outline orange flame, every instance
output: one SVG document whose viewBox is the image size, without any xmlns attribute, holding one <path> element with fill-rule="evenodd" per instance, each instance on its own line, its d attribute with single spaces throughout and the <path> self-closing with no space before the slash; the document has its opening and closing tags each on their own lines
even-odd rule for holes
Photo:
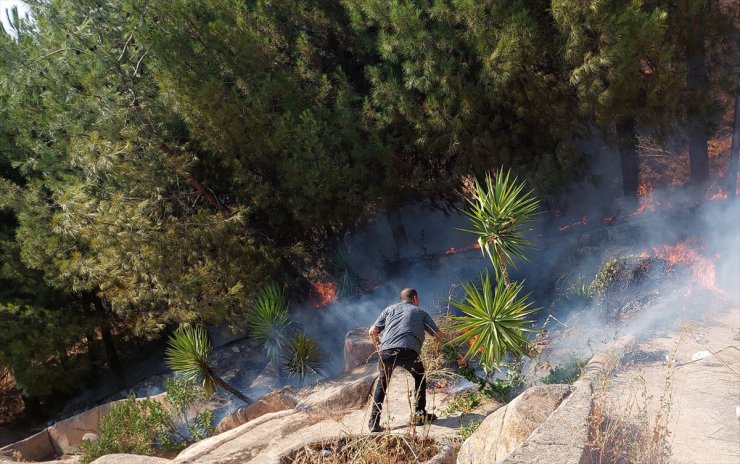
<svg viewBox="0 0 740 464">
<path fill-rule="evenodd" d="M 476 243 L 472 245 L 472 246 L 464 248 L 459 248 L 451 247 L 447 249 L 445 254 L 448 255 L 454 254 L 462 252 L 466 252 L 471 251 L 475 249 L 479 249 L 482 247 L 477 243 Z"/>
<path fill-rule="evenodd" d="M 604 219 L 603 224 L 607 225 L 613 223 L 616 218 L 616 216 L 614 215 L 609 215 Z"/>
<path fill-rule="evenodd" d="M 469 340 L 469 346 L 472 347 L 475 343 L 477 340 L 478 336 L 474 336 L 470 339 Z M 483 352 L 483 349 L 481 348 L 480 347 L 477 351 L 479 354 Z"/>
<path fill-rule="evenodd" d="M 645 210 L 656 211 L 656 206 L 654 202 L 653 189 L 652 185 L 649 181 L 638 186 L 637 194 L 640 199 L 640 205 L 636 211 L 630 214 L 632 216 L 641 215 Z"/>
<path fill-rule="evenodd" d="M 312 282 L 317 298 L 318 302 L 313 306 L 317 308 L 324 306 L 333 301 L 336 300 L 337 292 L 336 283 L 329 281 L 325 281 L 317 280 Z"/>
<path fill-rule="evenodd" d="M 708 288 L 715 289 L 716 269 L 715 263 L 702 255 L 693 248 L 695 242 L 688 237 L 687 239 L 675 245 L 665 245 L 653 248 L 655 256 L 665 260 L 670 269 L 677 264 L 688 264 L 691 268 L 695 281 Z"/>
<path fill-rule="evenodd" d="M 720 186 L 713 186 L 708 189 L 706 193 L 706 198 L 711 201 L 718 200 L 724 200 L 728 198 L 727 192 Z"/>
<path fill-rule="evenodd" d="M 564 231 L 573 227 L 577 225 L 587 225 L 588 221 L 586 216 L 583 216 L 580 221 L 578 221 L 568 225 L 560 226 L 559 229 L 560 231 Z"/>
</svg>

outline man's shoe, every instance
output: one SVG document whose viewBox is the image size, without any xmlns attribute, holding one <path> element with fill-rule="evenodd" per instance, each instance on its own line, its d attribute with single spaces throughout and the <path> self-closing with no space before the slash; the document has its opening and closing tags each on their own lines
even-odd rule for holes
<svg viewBox="0 0 740 464">
<path fill-rule="evenodd" d="M 368 426 L 370 433 L 377 433 L 385 431 L 385 429 L 378 424 L 374 424 L 370 423 Z"/>
<path fill-rule="evenodd" d="M 422 412 L 414 414 L 414 425 L 419 426 L 434 422 L 438 417 L 432 413 Z"/>
</svg>

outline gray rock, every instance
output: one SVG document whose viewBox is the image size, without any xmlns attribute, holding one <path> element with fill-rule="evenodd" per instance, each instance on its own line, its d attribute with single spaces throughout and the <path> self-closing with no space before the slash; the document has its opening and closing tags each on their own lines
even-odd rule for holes
<svg viewBox="0 0 740 464">
<path fill-rule="evenodd" d="M 463 443 L 457 458 L 457 464 L 489 464 L 502 462 L 513 450 L 525 441 L 536 428 L 546 421 L 552 412 L 556 410 L 563 400 L 571 394 L 572 387 L 568 385 L 544 385 L 532 387 L 521 394 L 507 405 L 499 409 L 485 419 L 474 433 Z"/>
<path fill-rule="evenodd" d="M 168 459 L 156 457 L 127 454 L 111 454 L 100 457 L 90 464 L 162 464 L 171 463 L 172 461 Z"/>
<path fill-rule="evenodd" d="M 266 414 L 293 408 L 296 406 L 297 402 L 296 392 L 293 388 L 288 386 L 272 392 L 264 396 L 248 406 L 239 408 L 228 415 L 220 421 L 215 430 L 216 435 L 217 434 L 233 429 L 249 421 L 257 418 Z"/>
<path fill-rule="evenodd" d="M 376 350 L 372 344 L 368 334 L 368 328 L 357 328 L 346 333 L 344 347 L 344 371 L 347 372 L 358 366 L 366 364 L 372 359 L 377 358 Z"/>
</svg>

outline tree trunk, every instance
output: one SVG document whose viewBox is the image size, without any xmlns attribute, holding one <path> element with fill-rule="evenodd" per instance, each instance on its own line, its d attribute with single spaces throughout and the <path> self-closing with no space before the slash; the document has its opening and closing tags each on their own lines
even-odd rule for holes
<svg viewBox="0 0 740 464">
<path fill-rule="evenodd" d="M 703 102 L 708 96 L 709 82 L 705 60 L 704 33 L 698 33 L 693 38 L 693 42 L 688 52 L 687 89 L 688 87 L 690 101 L 688 107 L 688 137 L 690 173 L 690 184 L 699 195 L 704 193 L 709 176 L 708 152 L 707 145 L 709 136 L 708 115 L 703 110 L 704 106 Z"/>
<path fill-rule="evenodd" d="M 726 179 L 726 186 L 729 199 L 736 195 L 737 187 L 737 181 L 738 163 L 740 148 L 740 75 L 738 75 L 738 84 L 736 88 L 736 99 L 734 117 L 734 123 L 732 143 L 730 165 Z"/>
<path fill-rule="evenodd" d="M 628 201 L 633 203 L 636 202 L 639 183 L 639 165 L 637 151 L 637 143 L 636 120 L 632 117 L 624 119 L 616 124 L 616 128 L 618 140 L 618 147 L 620 154 L 620 161 L 623 184 L 623 195 Z"/>
<path fill-rule="evenodd" d="M 189 183 L 213 208 L 227 216 L 232 214 L 230 209 L 219 202 L 215 195 L 208 189 L 195 177 L 191 174 L 187 172 L 186 176 Z M 154 138 L 158 137 L 151 122 L 142 114 L 138 100 L 134 100 L 132 107 L 134 113 L 150 136 Z M 170 159 L 174 158 L 174 152 L 163 142 L 158 145 L 161 152 Z"/>
<path fill-rule="evenodd" d="M 101 325 L 101 333 L 108 361 L 111 368 L 115 373 L 120 374 L 121 372 L 121 366 L 119 358 L 114 344 L 113 339 L 110 328 L 107 324 Z"/>
<path fill-rule="evenodd" d="M 90 373 L 89 377 L 91 382 L 93 382 L 97 379 L 99 371 L 98 360 L 97 344 L 97 340 L 94 330 L 89 330 L 86 336 L 87 342 L 88 358 L 90 366 Z"/>
<path fill-rule="evenodd" d="M 252 402 L 248 397 L 243 394 L 238 390 L 226 382 L 221 378 L 215 374 L 216 373 L 211 372 L 211 376 L 212 375 L 216 384 L 222 388 L 238 398 L 247 404 L 251 404 Z"/>
<path fill-rule="evenodd" d="M 388 213 L 388 220 L 398 255 L 408 246 L 408 238 L 402 221 L 401 210 L 395 209 Z"/>
</svg>

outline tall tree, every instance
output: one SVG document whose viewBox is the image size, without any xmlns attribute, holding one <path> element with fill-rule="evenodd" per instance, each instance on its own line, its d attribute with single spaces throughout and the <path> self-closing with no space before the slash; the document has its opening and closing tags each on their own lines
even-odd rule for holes
<svg viewBox="0 0 740 464">
<path fill-rule="evenodd" d="M 738 12 L 721 7 L 719 2 L 712 0 L 682 0 L 661 3 L 668 14 L 666 39 L 675 46 L 676 54 L 676 67 L 686 69 L 685 84 L 682 89 L 681 108 L 682 116 L 675 124 L 676 129 L 685 130 L 688 145 L 690 174 L 689 183 L 699 195 L 704 195 L 709 177 L 708 143 L 713 129 L 723 112 L 719 97 L 720 92 L 727 91 L 732 92 L 733 85 L 728 76 L 733 65 L 731 51 L 737 45 L 733 43 L 732 17 Z"/>
<path fill-rule="evenodd" d="M 552 0 L 552 13 L 566 39 L 564 51 L 571 83 L 575 90 L 583 116 L 594 120 L 615 142 L 619 149 L 624 196 L 629 199 L 636 198 L 639 179 L 637 149 L 637 133 L 640 128 L 649 129 L 672 122 L 678 113 L 680 89 L 684 75 L 672 66 L 676 49 L 666 40 L 666 11 L 642 1 L 608 1 Z"/>
<path fill-rule="evenodd" d="M 44 271 L 46 280 L 67 292 L 90 292 L 100 297 L 97 307 L 108 307 L 137 333 L 157 333 L 167 321 L 200 318 L 221 320 L 247 300 L 241 281 L 259 281 L 271 272 L 270 250 L 255 242 L 253 231 L 239 225 L 239 207 L 227 213 L 205 182 L 192 173 L 198 165 L 181 120 L 163 105 L 146 63 L 147 51 L 139 46 L 135 36 L 139 22 L 129 20 L 130 13 L 114 4 L 91 1 L 72 2 L 35 2 L 31 4 L 36 27 L 33 31 L 34 48 L 6 83 L 10 124 L 19 129 L 17 140 L 22 149 L 8 155 L 25 180 L 21 188 L 24 200 L 17 213 L 19 223 L 16 235 L 25 264 Z"/>
<path fill-rule="evenodd" d="M 481 173 L 503 164 L 527 173 L 543 191 L 552 192 L 563 187 L 566 180 L 584 167 L 583 160 L 568 142 L 568 134 L 576 128 L 572 121 L 573 110 L 568 87 L 563 81 L 559 59 L 560 36 L 547 10 L 549 2 L 531 1 L 461 1 L 439 2 L 418 1 L 344 0 L 367 54 L 377 54 L 377 60 L 366 68 L 372 85 L 366 108 L 367 115 L 382 127 L 388 143 L 393 147 L 395 162 L 402 174 L 408 197 L 429 196 L 442 200 L 459 198 L 450 194 L 461 188 L 460 176 Z"/>
<path fill-rule="evenodd" d="M 211 2 L 178 0 L 141 2 L 136 14 L 141 18 L 140 42 L 147 47 L 156 79 L 166 104 L 182 119 L 199 153 L 198 169 L 214 180 L 212 186 L 226 204 L 240 204 L 244 210 L 242 221 L 275 246 L 286 251 L 300 244 L 310 249 L 327 236 L 350 227 L 366 215 L 368 207 L 392 190 L 395 177 L 388 153 L 360 112 L 362 103 L 357 89 L 365 85 L 356 44 L 340 4 L 323 1 L 282 2 L 221 0 Z"/>
</svg>

